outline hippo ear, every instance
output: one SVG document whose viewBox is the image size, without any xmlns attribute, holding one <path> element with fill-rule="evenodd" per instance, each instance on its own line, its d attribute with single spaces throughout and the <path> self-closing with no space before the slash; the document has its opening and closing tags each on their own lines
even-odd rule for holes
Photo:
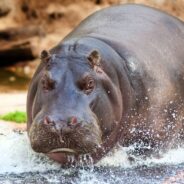
<svg viewBox="0 0 184 184">
<path fill-rule="evenodd" d="M 101 57 L 99 52 L 97 50 L 93 50 L 89 55 L 87 58 L 89 62 L 92 67 L 96 66 L 100 66 Z"/>
<path fill-rule="evenodd" d="M 48 62 L 49 61 L 51 57 L 50 53 L 46 50 L 43 50 L 41 53 L 41 60 L 45 62 Z"/>
</svg>

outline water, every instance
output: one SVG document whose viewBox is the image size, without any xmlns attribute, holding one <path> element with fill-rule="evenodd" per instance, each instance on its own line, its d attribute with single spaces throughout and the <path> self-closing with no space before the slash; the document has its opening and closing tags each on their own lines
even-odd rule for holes
<svg viewBox="0 0 184 184">
<path fill-rule="evenodd" d="M 72 184 L 117 184 L 121 183 L 132 184 L 152 184 L 169 183 L 166 181 L 169 177 L 174 177 L 175 182 L 172 182 L 172 178 L 170 179 L 170 183 L 180 184 L 184 183 L 184 148 L 175 149 L 163 154 L 161 158 L 147 158 L 135 157 L 134 159 L 130 159 L 128 153 L 133 147 L 123 148 L 119 146 L 97 164 L 93 166 L 87 167 L 67 168 L 63 168 L 58 164 L 50 160 L 44 155 L 33 152 L 30 147 L 26 132 L 15 132 L 7 125 L 1 123 L 0 126 L 0 184 L 23 183 L 34 183 L 45 184 L 49 183 Z"/>
</svg>

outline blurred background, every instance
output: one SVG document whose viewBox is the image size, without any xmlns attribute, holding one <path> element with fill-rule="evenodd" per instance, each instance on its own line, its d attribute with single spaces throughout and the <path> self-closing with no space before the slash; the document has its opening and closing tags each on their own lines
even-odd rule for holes
<svg viewBox="0 0 184 184">
<path fill-rule="evenodd" d="M 183 20 L 184 20 L 184 0 L 0 0 L 0 44 L 1 42 L 0 52 L 0 114 L 16 109 L 21 109 L 25 111 L 26 95 L 26 90 L 27 92 L 29 82 L 39 62 L 39 54 L 41 50 L 50 48 L 55 45 L 76 26 L 79 22 L 90 14 L 100 9 L 111 5 L 129 3 L 139 3 L 148 5 L 165 11 Z"/>
</svg>

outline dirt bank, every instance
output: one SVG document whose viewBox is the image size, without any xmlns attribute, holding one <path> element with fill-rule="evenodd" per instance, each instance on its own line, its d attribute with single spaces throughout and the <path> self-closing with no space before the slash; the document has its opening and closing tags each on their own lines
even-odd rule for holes
<svg viewBox="0 0 184 184">
<path fill-rule="evenodd" d="M 0 115 L 3 114 L 14 111 L 18 110 L 23 111 L 25 112 L 26 110 L 26 94 L 27 96 L 26 92 L 15 92 L 13 93 L 1 93 L 0 96 Z"/>
</svg>

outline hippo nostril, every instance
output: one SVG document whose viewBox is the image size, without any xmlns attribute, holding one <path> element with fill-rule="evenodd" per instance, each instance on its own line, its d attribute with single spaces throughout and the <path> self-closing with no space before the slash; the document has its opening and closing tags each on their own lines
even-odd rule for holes
<svg viewBox="0 0 184 184">
<path fill-rule="evenodd" d="M 78 124 L 77 118 L 74 116 L 70 118 L 69 119 L 69 125 L 74 126 Z"/>
<path fill-rule="evenodd" d="M 44 119 L 43 124 L 49 126 L 55 126 L 54 120 L 53 122 L 47 115 Z"/>
</svg>

